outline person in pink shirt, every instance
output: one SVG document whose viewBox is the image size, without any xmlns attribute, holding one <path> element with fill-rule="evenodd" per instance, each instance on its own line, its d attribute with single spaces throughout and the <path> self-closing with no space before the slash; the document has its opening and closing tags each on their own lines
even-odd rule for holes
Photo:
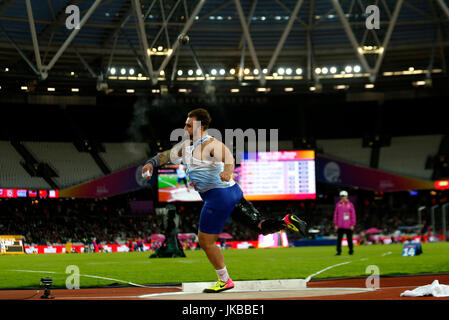
<svg viewBox="0 0 449 320">
<path fill-rule="evenodd" d="M 346 234 L 348 243 L 349 250 L 349 254 L 352 255 L 353 253 L 353 241 L 352 239 L 354 227 L 356 223 L 356 215 L 353 203 L 348 200 L 348 193 L 345 191 L 340 191 L 340 201 L 336 205 L 334 213 L 334 221 L 335 229 L 338 235 L 337 242 L 337 255 L 341 255 L 341 244 L 344 234 Z"/>
</svg>

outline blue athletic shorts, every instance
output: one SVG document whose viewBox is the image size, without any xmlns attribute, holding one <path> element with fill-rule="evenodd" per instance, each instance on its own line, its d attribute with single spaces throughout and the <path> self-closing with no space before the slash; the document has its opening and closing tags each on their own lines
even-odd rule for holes
<svg viewBox="0 0 449 320">
<path fill-rule="evenodd" d="M 199 194 L 204 201 L 204 205 L 200 215 L 199 230 L 204 233 L 209 234 L 219 234 L 223 229 L 225 224 L 233 211 L 235 206 L 243 197 L 243 193 L 239 185 L 236 182 L 232 187 L 222 188 L 215 188 Z"/>
<path fill-rule="evenodd" d="M 186 184 L 187 184 L 187 178 L 186 177 L 182 178 L 180 178 L 178 177 L 177 181 L 178 183 L 183 182 Z"/>
</svg>

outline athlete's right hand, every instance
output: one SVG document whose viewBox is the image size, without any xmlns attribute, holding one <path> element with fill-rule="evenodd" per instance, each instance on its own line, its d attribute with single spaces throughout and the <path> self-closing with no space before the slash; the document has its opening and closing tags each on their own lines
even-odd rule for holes
<svg viewBox="0 0 449 320">
<path fill-rule="evenodd" d="M 150 180 L 153 173 L 153 165 L 151 164 L 146 164 L 142 169 L 142 177 L 148 179 L 146 180 Z"/>
</svg>

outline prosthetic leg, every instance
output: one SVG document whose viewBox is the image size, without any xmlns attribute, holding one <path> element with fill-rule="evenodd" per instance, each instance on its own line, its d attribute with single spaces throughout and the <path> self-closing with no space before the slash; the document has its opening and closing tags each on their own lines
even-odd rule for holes
<svg viewBox="0 0 449 320">
<path fill-rule="evenodd" d="M 248 201 L 243 197 L 236 205 L 232 214 L 231 217 L 233 220 L 251 229 L 252 230 L 265 235 L 277 232 L 288 227 L 286 223 L 283 218 L 267 218 L 263 217 L 261 213 L 254 207 L 252 203 Z M 258 226 L 261 221 L 263 221 L 260 229 Z"/>
</svg>

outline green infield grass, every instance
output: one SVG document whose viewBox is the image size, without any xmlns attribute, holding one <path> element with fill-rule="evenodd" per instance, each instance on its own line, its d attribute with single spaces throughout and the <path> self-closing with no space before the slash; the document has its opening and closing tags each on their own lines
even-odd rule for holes
<svg viewBox="0 0 449 320">
<path fill-rule="evenodd" d="M 368 276 L 367 267 L 373 265 L 378 267 L 381 275 L 396 275 L 449 272 L 449 243 L 423 243 L 423 254 L 415 257 L 401 257 L 403 244 L 355 246 L 355 255 L 349 256 L 344 246 L 342 256 L 335 256 L 335 247 L 304 247 L 261 249 L 224 250 L 225 261 L 232 280 L 296 279 L 304 278 L 328 267 L 346 262 L 351 262 L 329 269 L 317 275 L 312 279 L 340 277 Z M 67 266 L 74 265 L 79 268 L 81 287 L 95 287 L 116 284 L 124 285 L 128 282 L 141 285 L 207 281 L 216 281 L 216 274 L 202 250 L 185 251 L 187 258 L 149 258 L 149 252 L 110 253 L 20 255 L 0 255 L 0 288 L 12 288 L 39 287 L 40 277 L 52 277 L 54 287 L 65 287 Z"/>
<path fill-rule="evenodd" d="M 164 175 L 160 174 L 158 177 L 158 188 L 165 188 L 172 187 L 176 187 L 177 183 L 177 175 Z"/>
</svg>

